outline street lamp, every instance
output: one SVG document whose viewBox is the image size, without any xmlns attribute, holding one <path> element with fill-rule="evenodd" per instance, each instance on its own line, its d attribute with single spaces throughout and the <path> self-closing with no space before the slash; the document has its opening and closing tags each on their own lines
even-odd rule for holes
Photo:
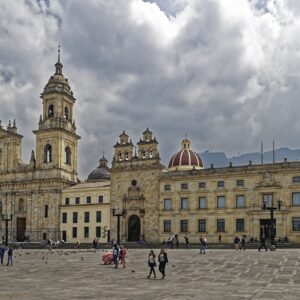
<svg viewBox="0 0 300 300">
<path fill-rule="evenodd" d="M 11 221 L 12 221 L 13 214 L 7 215 L 9 214 L 2 214 L 1 217 L 2 215 L 2 220 L 5 221 L 5 238 L 6 236 L 5 243 L 7 247 L 8 244 L 8 222 Z"/>
<path fill-rule="evenodd" d="M 122 209 L 121 213 L 116 213 L 116 208 L 115 210 L 113 207 L 112 212 L 113 217 L 117 216 L 117 244 L 120 245 L 120 217 L 124 217 L 126 214 L 126 209 Z"/>
<path fill-rule="evenodd" d="M 267 200 L 263 200 L 262 207 L 263 211 L 268 210 L 270 211 L 271 231 L 270 233 L 271 237 L 271 249 L 275 250 L 276 244 L 275 246 L 274 236 L 275 238 L 274 229 L 274 211 L 278 209 L 279 210 L 281 210 L 282 202 L 283 201 L 279 200 L 277 202 L 277 207 L 271 206 L 267 206 Z"/>
</svg>

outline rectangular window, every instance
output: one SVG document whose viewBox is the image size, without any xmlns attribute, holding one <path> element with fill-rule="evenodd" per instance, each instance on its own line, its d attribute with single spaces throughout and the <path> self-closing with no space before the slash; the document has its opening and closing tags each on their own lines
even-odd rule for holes
<svg viewBox="0 0 300 300">
<path fill-rule="evenodd" d="M 47 218 L 48 218 L 48 205 L 45 205 L 44 213 L 44 217 Z"/>
<path fill-rule="evenodd" d="M 101 222 L 101 211 L 96 211 L 96 222 Z"/>
<path fill-rule="evenodd" d="M 165 192 L 166 191 L 170 191 L 171 189 L 171 185 L 170 184 L 166 184 L 164 187 Z"/>
<path fill-rule="evenodd" d="M 224 185 L 224 181 L 218 181 L 217 186 L 219 188 L 224 188 L 225 184 Z"/>
<path fill-rule="evenodd" d="M 244 228 L 245 222 L 244 224 L 244 219 L 236 219 L 236 232 L 244 232 Z"/>
<path fill-rule="evenodd" d="M 198 222 L 198 231 L 201 232 L 206 232 L 206 219 L 199 219 Z"/>
<path fill-rule="evenodd" d="M 164 210 L 172 210 L 172 203 L 171 199 L 164 199 Z"/>
<path fill-rule="evenodd" d="M 80 197 L 76 197 L 75 199 L 75 203 L 78 204 L 80 204 Z"/>
<path fill-rule="evenodd" d="M 189 204 L 188 206 L 189 202 L 188 204 L 188 198 L 181 198 L 181 210 L 188 210 Z"/>
<path fill-rule="evenodd" d="M 104 198 L 103 195 L 99 195 L 98 198 L 98 203 L 103 203 Z"/>
<path fill-rule="evenodd" d="M 225 196 L 217 196 L 217 208 L 225 208 Z"/>
<path fill-rule="evenodd" d="M 63 213 L 62 214 L 62 223 L 67 223 L 67 213 L 65 212 Z"/>
<path fill-rule="evenodd" d="M 91 203 L 91 196 L 87 196 L 86 199 L 86 203 L 89 204 Z"/>
<path fill-rule="evenodd" d="M 73 212 L 73 223 L 78 223 L 78 212 Z"/>
<path fill-rule="evenodd" d="M 72 227 L 72 236 L 73 238 L 77 238 L 77 227 Z"/>
<path fill-rule="evenodd" d="M 292 219 L 292 223 L 293 231 L 300 231 L 300 217 L 297 217 Z"/>
<path fill-rule="evenodd" d="M 188 220 L 181 220 L 180 222 L 180 226 L 181 232 L 188 232 Z"/>
<path fill-rule="evenodd" d="M 294 176 L 293 179 L 293 183 L 300 183 L 300 176 Z"/>
<path fill-rule="evenodd" d="M 171 221 L 169 220 L 164 220 L 164 232 L 171 232 Z"/>
<path fill-rule="evenodd" d="M 89 237 L 89 227 L 84 227 L 84 237 L 87 238 Z"/>
<path fill-rule="evenodd" d="M 89 219 L 90 215 L 89 212 L 84 212 L 84 221 L 85 223 L 89 223 L 89 221 L 90 217 Z"/>
<path fill-rule="evenodd" d="M 225 232 L 225 220 L 223 219 L 217 219 L 217 232 Z"/>
<path fill-rule="evenodd" d="M 292 193 L 292 205 L 295 206 L 300 206 L 300 192 L 296 192 Z"/>
<path fill-rule="evenodd" d="M 101 237 L 101 226 L 97 226 L 96 229 L 96 237 L 99 238 Z"/>
<path fill-rule="evenodd" d="M 206 182 L 199 182 L 199 188 L 201 189 L 205 189 L 206 187 Z"/>
<path fill-rule="evenodd" d="M 188 183 L 182 183 L 181 186 L 181 190 L 188 190 Z"/>
<path fill-rule="evenodd" d="M 244 187 L 244 180 L 237 180 L 236 183 L 237 187 Z"/>
<path fill-rule="evenodd" d="M 236 208 L 244 208 L 245 206 L 245 199 L 244 195 L 237 195 L 236 198 Z"/>
<path fill-rule="evenodd" d="M 266 205 L 266 207 L 272 207 L 273 205 L 273 194 L 264 194 L 263 197 L 263 203 L 267 204 Z"/>
<path fill-rule="evenodd" d="M 207 204 L 206 197 L 199 197 L 199 209 L 206 209 L 207 208 Z"/>
<path fill-rule="evenodd" d="M 70 201 L 69 197 L 65 198 L 65 205 L 69 205 Z"/>
</svg>

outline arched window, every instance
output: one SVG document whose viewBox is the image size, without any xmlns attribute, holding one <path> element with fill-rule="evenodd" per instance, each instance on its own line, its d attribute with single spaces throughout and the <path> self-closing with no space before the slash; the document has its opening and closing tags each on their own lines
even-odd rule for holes
<svg viewBox="0 0 300 300">
<path fill-rule="evenodd" d="M 65 150 L 65 164 L 71 165 L 71 151 L 69 147 L 66 147 Z"/>
<path fill-rule="evenodd" d="M 64 112 L 64 118 L 68 120 L 69 120 L 69 111 L 68 107 L 65 107 Z"/>
<path fill-rule="evenodd" d="M 142 150 L 142 159 L 145 159 L 146 157 L 146 151 L 144 150 Z"/>
<path fill-rule="evenodd" d="M 125 160 L 127 161 L 129 159 L 129 155 L 127 151 L 125 154 Z"/>
<path fill-rule="evenodd" d="M 118 160 L 121 161 L 122 161 L 122 153 L 120 151 L 118 155 Z"/>
<path fill-rule="evenodd" d="M 25 210 L 25 206 L 24 199 L 19 199 L 18 207 L 18 211 L 21 212 L 23 212 Z"/>
<path fill-rule="evenodd" d="M 54 115 L 54 105 L 50 104 L 52 105 L 49 105 L 48 110 L 48 117 L 53 117 Z"/>
<path fill-rule="evenodd" d="M 153 158 L 153 151 L 154 150 L 150 149 L 149 154 L 149 158 Z"/>
<path fill-rule="evenodd" d="M 52 162 L 52 149 L 51 145 L 47 144 L 44 149 L 44 163 L 47 163 Z"/>
</svg>

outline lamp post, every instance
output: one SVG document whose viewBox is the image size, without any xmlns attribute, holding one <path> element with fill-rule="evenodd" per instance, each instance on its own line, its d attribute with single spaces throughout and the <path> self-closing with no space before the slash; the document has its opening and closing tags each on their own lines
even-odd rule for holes
<svg viewBox="0 0 300 300">
<path fill-rule="evenodd" d="M 120 213 L 116 213 L 116 208 L 115 210 L 113 207 L 112 212 L 113 217 L 117 217 L 117 244 L 120 245 L 120 217 L 124 217 L 126 214 L 126 209 L 122 209 L 122 212 Z"/>
<path fill-rule="evenodd" d="M 275 244 L 274 237 L 275 239 L 274 228 L 274 211 L 278 209 L 279 210 L 281 210 L 282 202 L 283 201 L 279 200 L 277 202 L 277 207 L 273 206 L 267 206 L 267 201 L 265 200 L 263 200 L 262 207 L 263 211 L 268 210 L 270 211 L 271 231 L 270 229 L 271 241 L 271 249 L 275 250 Z"/>
<path fill-rule="evenodd" d="M 11 221 L 12 221 L 13 214 L 7 215 L 9 214 L 2 214 L 2 220 L 5 221 L 5 243 L 7 247 L 8 243 L 8 222 Z"/>
</svg>

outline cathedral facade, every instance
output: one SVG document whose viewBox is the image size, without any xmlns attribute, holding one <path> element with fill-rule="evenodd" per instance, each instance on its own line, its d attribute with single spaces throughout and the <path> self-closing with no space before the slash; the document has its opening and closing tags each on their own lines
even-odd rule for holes
<svg viewBox="0 0 300 300">
<path fill-rule="evenodd" d="M 18 133 L 15 121 L 9 123 L 6 129 L 1 125 L 0 130 L 0 230 L 3 237 L 8 229 L 9 234 L 9 240 L 15 239 L 22 241 L 26 238 L 33 240 L 39 240 L 51 237 L 55 239 L 60 238 L 59 224 L 60 220 L 59 206 L 61 202 L 61 193 L 62 189 L 77 182 L 77 143 L 80 138 L 77 134 L 73 114 L 75 99 L 67 79 L 62 75 L 63 64 L 60 62 L 60 52 L 55 67 L 55 73 L 50 78 L 41 95 L 43 109 L 38 124 L 38 129 L 33 131 L 36 137 L 36 144 L 35 151 L 32 151 L 31 158 L 28 164 L 22 162 L 21 155 L 22 136 Z"/>
</svg>

